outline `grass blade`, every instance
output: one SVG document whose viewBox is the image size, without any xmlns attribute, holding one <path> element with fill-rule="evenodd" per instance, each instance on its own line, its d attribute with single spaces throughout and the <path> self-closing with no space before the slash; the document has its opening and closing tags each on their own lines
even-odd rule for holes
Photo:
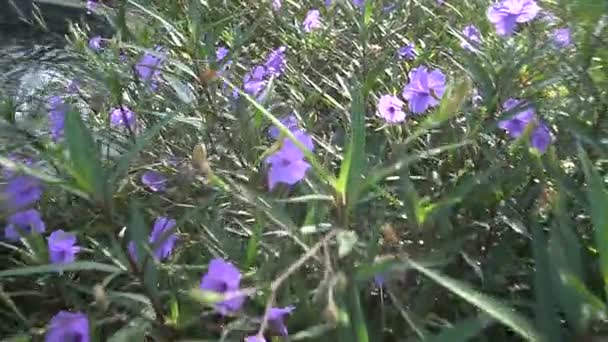
<svg viewBox="0 0 608 342">
<path fill-rule="evenodd" d="M 579 145 L 579 157 L 585 176 L 587 183 L 587 196 L 590 208 L 589 208 L 594 229 L 595 239 L 600 260 L 600 266 L 602 275 L 604 282 L 604 290 L 608 295 L 608 211 L 605 209 L 608 208 L 608 196 L 602 178 L 589 159 L 587 153 Z"/>
<path fill-rule="evenodd" d="M 479 292 L 466 283 L 451 278 L 428 268 L 412 260 L 408 260 L 412 267 L 456 295 L 483 311 L 503 324 L 511 328 L 515 332 L 529 341 L 542 341 L 544 340 L 536 329 L 528 319 L 518 313 L 512 308 L 496 299 Z"/>
</svg>

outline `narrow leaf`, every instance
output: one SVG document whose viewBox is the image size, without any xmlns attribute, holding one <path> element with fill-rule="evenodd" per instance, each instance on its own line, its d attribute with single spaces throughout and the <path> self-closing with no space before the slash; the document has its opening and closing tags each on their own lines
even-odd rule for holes
<svg viewBox="0 0 608 342">
<path fill-rule="evenodd" d="M 451 292 L 483 311 L 503 324 L 509 327 L 519 335 L 531 341 L 543 341 L 542 337 L 528 319 L 518 313 L 512 308 L 498 300 L 479 292 L 466 283 L 449 277 L 428 268 L 412 260 L 408 260 L 411 266 Z"/>
</svg>

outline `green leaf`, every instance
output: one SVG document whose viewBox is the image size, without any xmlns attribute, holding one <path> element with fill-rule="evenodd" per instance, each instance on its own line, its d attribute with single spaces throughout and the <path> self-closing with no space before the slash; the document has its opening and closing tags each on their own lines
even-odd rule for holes
<svg viewBox="0 0 608 342">
<path fill-rule="evenodd" d="M 150 321 L 142 318 L 138 317 L 128 323 L 120 329 L 113 334 L 108 340 L 108 342 L 122 342 L 141 341 L 145 340 L 146 331 L 151 328 Z"/>
<path fill-rule="evenodd" d="M 471 340 L 495 321 L 486 314 L 481 314 L 478 316 L 463 320 L 448 328 L 443 329 L 439 334 L 429 337 L 423 341 L 427 342 L 466 342 Z"/>
<path fill-rule="evenodd" d="M 585 298 L 578 293 L 578 291 L 566 282 L 568 277 L 574 277 L 581 280 L 583 275 L 582 269 L 581 246 L 577 235 L 573 230 L 573 225 L 568 215 L 570 214 L 567 208 L 565 192 L 560 186 L 558 189 L 558 196 L 555 202 L 553 213 L 557 219 L 557 221 L 550 231 L 549 248 L 549 256 L 552 267 L 552 283 L 555 290 L 556 298 L 569 323 L 580 333 L 586 331 L 589 320 L 589 315 L 585 309 L 586 303 Z"/>
<path fill-rule="evenodd" d="M 460 297 L 505 325 L 511 328 L 516 333 L 530 341 L 544 341 L 542 337 L 528 319 L 518 313 L 512 308 L 498 300 L 475 290 L 469 285 L 463 282 L 449 277 L 428 268 L 410 259 L 409 262 L 413 268 L 425 275 L 454 294 Z"/>
<path fill-rule="evenodd" d="M 361 183 L 361 177 L 365 162 L 365 107 L 364 98 L 359 87 L 351 91 L 352 100 L 351 113 L 351 132 L 349 144 L 346 149 L 346 154 L 340 167 L 340 174 L 335 187 L 335 192 L 340 195 L 342 202 L 347 201 L 348 206 L 357 201 L 353 196 L 357 194 Z"/>
<path fill-rule="evenodd" d="M 351 253 L 356 244 L 358 240 L 357 234 L 353 231 L 339 231 L 336 237 L 338 244 L 338 254 L 340 258 L 341 258 Z"/>
<path fill-rule="evenodd" d="M 67 264 L 53 264 L 38 266 L 21 267 L 19 268 L 11 269 L 0 271 L 0 278 L 23 276 L 27 276 L 35 274 L 50 273 L 56 273 L 70 271 L 97 271 L 107 273 L 122 273 L 126 270 L 113 266 L 96 262 L 80 261 Z"/>
<path fill-rule="evenodd" d="M 162 76 L 174 90 L 176 94 L 180 101 L 187 105 L 191 105 L 195 104 L 196 97 L 193 93 L 188 84 L 182 81 L 179 78 L 166 74 Z"/>
<path fill-rule="evenodd" d="M 351 281 L 349 284 L 350 291 L 349 298 L 350 315 L 352 318 L 351 324 L 355 338 L 355 342 L 369 342 L 369 336 L 365 318 L 361 304 L 360 299 L 359 293 L 359 289 L 355 281 Z"/>
<path fill-rule="evenodd" d="M 534 272 L 534 286 L 536 303 L 535 304 L 535 314 L 538 327 L 547 334 L 547 338 L 551 341 L 557 341 L 561 340 L 561 328 L 558 321 L 557 310 L 557 305 L 553 291 L 551 281 L 551 271 L 547 248 L 547 241 L 543 232 L 537 223 L 532 223 L 532 250 L 536 267 L 536 272 Z M 532 217 L 531 222 L 538 222 L 538 217 Z"/>
<path fill-rule="evenodd" d="M 149 253 L 147 245 L 148 237 L 148 230 L 146 226 L 139 206 L 136 202 L 132 202 L 129 211 L 129 222 L 127 226 L 127 233 L 129 237 L 129 242 L 133 241 L 134 242 L 137 259 L 136 262 L 140 270 Z"/>
<path fill-rule="evenodd" d="M 601 176 L 592 164 L 583 148 L 579 146 L 578 150 L 579 159 L 582 165 L 587 184 L 587 195 L 589 208 L 594 229 L 595 239 L 600 260 L 600 267 L 604 282 L 604 290 L 608 295 L 608 209 L 608 195 Z"/>
<path fill-rule="evenodd" d="M 90 131 L 84 123 L 80 113 L 75 111 L 70 107 L 67 112 L 65 123 L 65 134 L 69 152 L 70 153 L 71 171 L 78 185 L 82 190 L 98 199 L 104 195 L 104 172 L 99 157 L 97 146 Z"/>
</svg>

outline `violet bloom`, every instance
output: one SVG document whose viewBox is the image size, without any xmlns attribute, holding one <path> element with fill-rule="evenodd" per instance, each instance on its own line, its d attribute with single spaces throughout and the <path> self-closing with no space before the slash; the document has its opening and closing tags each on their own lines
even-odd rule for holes
<svg viewBox="0 0 608 342">
<path fill-rule="evenodd" d="M 157 86 L 158 79 L 160 78 L 162 65 L 166 57 L 164 52 L 159 47 L 152 53 L 145 53 L 142 57 L 138 62 L 135 67 L 136 72 L 140 80 L 145 83 L 149 84 L 152 90 L 156 90 Z"/>
<path fill-rule="evenodd" d="M 285 137 L 282 147 L 277 151 L 266 159 L 266 163 L 271 165 L 268 171 L 268 183 L 270 191 L 279 183 L 284 183 L 289 185 L 293 185 L 297 183 L 305 177 L 307 171 L 311 165 L 305 161 L 303 152 L 290 140 Z M 297 130 L 292 132 L 295 136 L 308 150 L 312 151 L 314 147 L 311 136 L 307 134 L 302 130 Z"/>
<path fill-rule="evenodd" d="M 278 77 L 284 72 L 286 65 L 286 57 L 285 55 L 287 47 L 281 46 L 270 53 L 265 61 L 264 66 L 266 69 L 269 76 Z"/>
<path fill-rule="evenodd" d="M 288 306 L 284 308 L 270 308 L 268 315 L 268 325 L 271 330 L 276 333 L 282 336 L 288 336 L 288 331 L 286 326 L 284 322 L 285 317 L 291 314 L 295 310 L 295 306 Z"/>
<path fill-rule="evenodd" d="M 352 2 L 354 6 L 359 8 L 363 6 L 364 6 L 365 2 L 365 0 L 352 0 Z"/>
<path fill-rule="evenodd" d="M 100 36 L 96 36 L 92 38 L 91 38 L 88 43 L 89 48 L 90 48 L 95 51 L 101 51 L 103 48 L 103 38 Z"/>
<path fill-rule="evenodd" d="M 48 103 L 49 107 L 49 119 L 50 131 L 52 140 L 56 142 L 64 136 L 64 126 L 66 111 L 66 106 L 60 96 L 54 96 L 49 99 Z"/>
<path fill-rule="evenodd" d="M 382 95 L 379 100 L 377 111 L 377 115 L 385 119 L 389 123 L 399 123 L 404 121 L 406 117 L 405 113 L 402 109 L 405 103 L 396 96 L 392 95 Z"/>
<path fill-rule="evenodd" d="M 541 9 L 537 4 L 535 0 L 503 0 L 489 7 L 487 11 L 487 16 L 489 20 L 495 27 L 498 34 L 502 36 L 511 36 L 515 30 L 518 24 L 528 22 L 534 19 Z"/>
<path fill-rule="evenodd" d="M 87 0 L 86 6 L 87 10 L 87 14 L 91 14 L 93 12 L 98 8 L 98 4 L 97 0 Z"/>
<path fill-rule="evenodd" d="M 573 42 L 572 41 L 572 37 L 570 28 L 561 28 L 553 31 L 552 35 L 552 39 L 555 46 L 558 48 L 564 49 L 572 46 Z"/>
<path fill-rule="evenodd" d="M 532 123 L 536 123 L 536 126 L 530 136 L 530 145 L 541 153 L 544 153 L 552 141 L 550 131 L 546 124 L 540 120 L 536 118 L 535 109 L 524 101 L 516 99 L 509 99 L 503 103 L 503 111 L 510 111 L 515 110 L 516 114 L 505 120 L 500 121 L 497 126 L 506 131 L 512 138 L 518 138 L 523 135 L 528 125 Z"/>
<path fill-rule="evenodd" d="M 89 323 L 87 316 L 80 312 L 76 312 L 72 313 L 67 311 L 60 311 L 50 321 L 45 337 L 45 342 L 64 342 L 68 341 L 89 342 L 90 340 Z"/>
<path fill-rule="evenodd" d="M 71 94 L 75 94 L 79 92 L 79 87 L 80 85 L 78 80 L 74 79 L 70 81 L 66 88 L 67 92 Z"/>
<path fill-rule="evenodd" d="M 314 9 L 308 12 L 306 17 L 304 21 L 303 22 L 303 28 L 305 32 L 309 33 L 317 29 L 321 28 L 320 13 L 318 10 Z"/>
<path fill-rule="evenodd" d="M 216 62 L 220 62 L 222 60 L 228 55 L 229 51 L 226 47 L 221 46 L 216 49 Z"/>
<path fill-rule="evenodd" d="M 477 27 L 471 24 L 464 27 L 462 33 L 464 38 L 461 42 L 460 46 L 466 50 L 473 51 L 480 46 L 482 39 L 481 34 Z"/>
<path fill-rule="evenodd" d="M 416 54 L 415 47 L 414 43 L 409 43 L 404 46 L 398 49 L 398 56 L 403 59 L 408 60 L 410 61 L 415 59 L 416 58 Z"/>
<path fill-rule="evenodd" d="M 7 219 L 8 223 L 5 229 L 5 238 L 10 241 L 18 241 L 20 238 L 33 233 L 42 234 L 45 230 L 45 225 L 41 218 L 40 213 L 34 209 L 30 209 L 24 211 L 18 212 L 12 215 Z"/>
<path fill-rule="evenodd" d="M 297 119 L 294 115 L 290 115 L 286 117 L 279 120 L 285 126 L 291 131 L 293 132 L 294 131 L 298 128 L 298 124 Z M 274 139 L 278 139 L 280 135 L 281 132 L 278 127 L 273 125 L 269 129 L 269 136 Z"/>
<path fill-rule="evenodd" d="M 39 200 L 42 195 L 42 186 L 40 180 L 34 177 L 27 175 L 22 175 L 11 179 L 0 194 L 0 198 L 2 198 L 8 203 L 9 207 L 16 210 L 30 205 Z"/>
<path fill-rule="evenodd" d="M 277 11 L 281 9 L 282 5 L 282 4 L 281 0 L 272 0 L 272 6 L 275 11 Z"/>
<path fill-rule="evenodd" d="M 49 258 L 52 264 L 65 264 L 74 262 L 76 254 L 80 252 L 81 248 L 76 245 L 77 240 L 75 234 L 69 233 L 62 230 L 53 231 L 48 238 L 48 242 Z"/>
<path fill-rule="evenodd" d="M 151 191 L 155 192 L 164 191 L 166 188 L 167 180 L 160 172 L 154 171 L 147 171 L 143 173 L 141 179 L 142 183 L 148 187 Z"/>
<path fill-rule="evenodd" d="M 167 234 L 176 226 L 176 220 L 165 217 L 158 217 L 155 221 L 152 232 L 150 233 L 149 240 L 150 245 L 154 248 L 154 258 L 158 261 L 164 260 L 171 256 L 173 250 L 178 237 L 175 233 Z M 131 241 L 128 246 L 128 250 L 132 260 L 136 261 L 138 260 L 136 248 L 134 241 Z"/>
<path fill-rule="evenodd" d="M 332 0 L 325 0 L 325 5 L 326 7 L 330 7 L 332 4 Z"/>
<path fill-rule="evenodd" d="M 266 340 L 263 336 L 257 335 L 252 335 L 245 338 L 244 342 L 266 342 Z"/>
<path fill-rule="evenodd" d="M 263 66 L 259 65 L 253 68 L 252 71 L 246 74 L 243 79 L 244 87 L 245 92 L 252 96 L 256 97 L 261 93 L 264 88 L 266 84 L 267 69 Z"/>
<path fill-rule="evenodd" d="M 224 295 L 230 298 L 215 304 L 216 311 L 222 315 L 226 315 L 230 313 L 238 311 L 244 303 L 245 297 L 238 294 L 240 283 L 241 275 L 239 271 L 234 265 L 219 258 L 215 258 L 209 263 L 208 272 L 201 278 L 200 289 L 213 292 Z"/>
<path fill-rule="evenodd" d="M 377 287 L 380 288 L 384 287 L 384 285 L 386 281 L 386 277 L 382 274 L 378 274 L 374 275 L 374 282 Z"/>
<path fill-rule="evenodd" d="M 128 106 L 122 106 L 113 108 L 110 113 L 110 120 L 111 126 L 116 127 L 122 127 L 120 126 L 129 127 L 130 129 L 134 129 L 136 124 L 136 114 L 127 107 Z"/>
<path fill-rule="evenodd" d="M 445 85 L 446 81 L 445 76 L 441 71 L 435 69 L 435 70 L 430 71 L 424 66 L 420 66 L 420 67 L 412 69 L 409 74 L 410 82 L 404 87 L 403 96 L 408 102 L 409 108 L 414 114 L 420 114 L 424 112 L 430 107 L 434 107 L 438 105 L 445 91 Z"/>
</svg>

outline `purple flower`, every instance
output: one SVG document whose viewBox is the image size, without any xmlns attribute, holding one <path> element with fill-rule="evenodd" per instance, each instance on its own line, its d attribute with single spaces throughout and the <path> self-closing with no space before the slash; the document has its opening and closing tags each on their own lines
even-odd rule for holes
<svg viewBox="0 0 608 342">
<path fill-rule="evenodd" d="M 285 126 L 291 131 L 293 132 L 294 131 L 298 128 L 298 124 L 297 119 L 294 115 L 290 115 L 286 117 L 279 120 Z M 269 136 L 274 139 L 278 139 L 280 135 L 280 131 L 279 128 L 274 125 L 270 127 L 269 132 Z"/>
<path fill-rule="evenodd" d="M 177 240 L 177 236 L 174 232 L 168 235 L 165 235 L 174 228 L 176 224 L 176 220 L 165 217 L 158 217 L 155 221 L 149 240 L 150 243 L 155 247 L 154 251 L 154 255 L 157 260 L 164 260 L 170 256 Z"/>
<path fill-rule="evenodd" d="M 281 46 L 271 52 L 268 56 L 264 65 L 267 71 L 270 76 L 278 77 L 283 73 L 286 66 L 286 58 L 285 54 L 287 47 Z"/>
<path fill-rule="evenodd" d="M 162 65 L 166 57 L 164 53 L 161 48 L 157 48 L 153 53 L 145 53 L 136 65 L 135 68 L 137 74 L 140 80 L 145 83 L 149 84 L 152 90 L 156 90 L 157 86 L 158 79 L 160 78 Z"/>
<path fill-rule="evenodd" d="M 570 28 L 560 28 L 555 30 L 554 30 L 552 34 L 552 39 L 555 46 L 562 49 L 570 47 L 573 43 L 572 41 L 572 37 Z"/>
<path fill-rule="evenodd" d="M 504 129 L 512 138 L 518 138 L 523 135 L 528 125 L 535 122 L 536 126 L 531 133 L 530 140 L 530 145 L 541 153 L 544 153 L 550 144 L 552 140 L 549 129 L 544 122 L 536 118 L 535 109 L 523 100 L 513 99 L 509 99 L 503 103 L 503 111 L 516 111 L 515 115 L 508 119 L 500 121 L 498 124 L 499 128 Z"/>
<path fill-rule="evenodd" d="M 374 276 L 374 281 L 375 285 L 379 288 L 383 287 L 386 281 L 386 277 L 382 274 L 377 274 L 375 275 Z"/>
<path fill-rule="evenodd" d="M 87 10 L 87 14 L 91 14 L 93 12 L 98 8 L 98 4 L 97 0 L 87 0 L 86 6 Z"/>
<path fill-rule="evenodd" d="M 216 49 L 216 62 L 220 62 L 222 60 L 228 55 L 229 51 L 226 47 L 221 46 Z"/>
<path fill-rule="evenodd" d="M 332 4 L 332 0 L 325 0 L 325 5 L 326 7 L 330 7 Z"/>
<path fill-rule="evenodd" d="M 64 133 L 64 124 L 66 112 L 66 106 L 61 97 L 57 96 L 53 96 L 48 100 L 49 108 L 49 117 L 50 131 L 52 139 L 56 142 L 63 137 Z"/>
<path fill-rule="evenodd" d="M 49 260 L 50 258 L 51 263 L 58 264 L 64 264 L 74 262 L 76 254 L 82 249 L 76 245 L 76 235 L 61 230 L 57 230 L 52 232 L 48 238 Z"/>
<path fill-rule="evenodd" d="M 216 311 L 222 315 L 226 315 L 229 313 L 238 311 L 243 305 L 245 298 L 243 295 L 238 295 L 240 283 L 241 275 L 239 271 L 234 265 L 219 258 L 214 258 L 209 264 L 208 272 L 203 276 L 199 287 L 203 290 L 214 292 L 231 297 L 215 304 Z"/>
<path fill-rule="evenodd" d="M 263 336 L 257 335 L 252 335 L 245 338 L 244 342 L 266 342 L 266 340 Z"/>
<path fill-rule="evenodd" d="M 414 43 L 409 43 L 404 46 L 398 49 L 398 56 L 403 59 L 408 60 L 413 60 L 416 58 L 416 54 L 415 47 Z"/>
<path fill-rule="evenodd" d="M 45 338 L 45 342 L 65 342 L 69 341 L 90 342 L 89 323 L 87 316 L 80 312 L 73 313 L 65 311 L 60 311 L 52 318 L 47 329 Z"/>
<path fill-rule="evenodd" d="M 176 220 L 165 217 L 158 217 L 155 221 L 152 232 L 150 233 L 149 242 L 154 249 L 154 258 L 158 261 L 166 260 L 171 254 L 177 240 L 177 236 L 174 232 L 168 235 L 165 235 L 176 226 Z M 136 247 L 134 241 L 129 241 L 128 250 L 133 261 L 138 261 Z"/>
<path fill-rule="evenodd" d="M 295 310 L 295 306 L 288 306 L 284 308 L 270 308 L 268 315 L 268 324 L 270 329 L 276 333 L 282 336 L 288 336 L 288 331 L 286 326 L 284 322 L 285 317 L 291 314 Z"/>
<path fill-rule="evenodd" d="M 134 130 L 136 123 L 136 114 L 127 107 L 128 106 L 122 106 L 113 108 L 110 113 L 110 122 L 113 127 L 117 127 L 122 126 L 129 127 Z"/>
<path fill-rule="evenodd" d="M 464 38 L 461 42 L 461 47 L 465 49 L 470 51 L 474 51 L 481 43 L 482 39 L 481 34 L 477 27 L 471 24 L 464 27 L 462 33 Z"/>
<path fill-rule="evenodd" d="M 79 87 L 80 85 L 78 80 L 74 79 L 70 81 L 66 88 L 67 92 L 71 94 L 75 94 L 79 92 Z"/>
<path fill-rule="evenodd" d="M 359 8 L 363 6 L 364 6 L 365 2 L 365 0 L 352 0 L 352 2 L 354 6 Z"/>
<path fill-rule="evenodd" d="M 246 74 L 243 79 L 244 87 L 245 92 L 252 96 L 257 96 L 261 93 L 264 88 L 266 84 L 266 80 L 267 70 L 264 66 L 258 65 L 253 68 L 252 71 Z"/>
<path fill-rule="evenodd" d="M 101 51 L 103 48 L 103 38 L 100 36 L 96 36 L 92 38 L 91 38 L 88 43 L 89 48 L 90 48 L 95 51 Z"/>
<path fill-rule="evenodd" d="M 268 183 L 270 191 L 275 187 L 277 183 L 284 183 L 290 185 L 294 185 L 305 177 L 306 172 L 310 168 L 310 164 L 304 160 L 304 153 L 298 149 L 294 143 L 290 139 L 284 138 L 282 147 L 277 151 L 266 159 L 266 163 L 271 165 L 268 171 Z M 308 150 L 312 151 L 314 148 L 312 137 L 301 130 L 291 131 L 296 137 Z"/>
<path fill-rule="evenodd" d="M 147 171 L 143 173 L 141 179 L 142 183 L 148 187 L 151 191 L 155 192 L 164 191 L 166 187 L 167 179 L 160 173 L 156 171 Z"/>
<path fill-rule="evenodd" d="M 412 69 L 409 74 L 410 82 L 404 87 L 403 96 L 408 102 L 409 108 L 413 113 L 418 114 L 425 112 L 428 108 L 437 106 L 440 102 L 445 90 L 445 76 L 440 70 L 433 70 L 429 72 L 425 66 L 420 66 L 420 67 Z"/>
<path fill-rule="evenodd" d="M 489 20 L 495 27 L 498 34 L 502 36 L 508 36 L 512 35 L 516 28 L 517 24 L 529 22 L 534 19 L 541 9 L 537 4 L 535 0 L 503 0 L 498 3 L 490 6 L 487 12 L 487 16 Z"/>
<path fill-rule="evenodd" d="M 5 228 L 5 238 L 10 241 L 18 241 L 22 236 L 31 234 L 34 232 L 40 234 L 45 231 L 45 225 L 41 218 L 40 213 L 34 209 L 31 209 L 19 212 L 12 215 L 8 218 L 8 224 Z"/>
<path fill-rule="evenodd" d="M 309 33 L 317 29 L 321 28 L 320 13 L 318 10 L 314 9 L 309 11 L 308 11 L 307 15 L 304 21 L 303 22 L 303 28 L 305 32 Z"/>
<path fill-rule="evenodd" d="M 380 97 L 378 105 L 377 114 L 381 117 L 385 119 L 389 123 L 399 123 L 404 121 L 406 117 L 405 113 L 402 109 L 405 103 L 396 96 L 390 95 L 384 95 Z"/>
<path fill-rule="evenodd" d="M 272 6 L 275 11 L 277 11 L 281 9 L 282 5 L 282 4 L 281 0 L 272 0 Z"/>
<path fill-rule="evenodd" d="M 43 192 L 41 182 L 37 178 L 27 175 L 18 176 L 10 180 L 4 189 L 0 197 L 7 201 L 9 205 L 12 209 L 19 209 L 30 205 L 39 200 Z"/>
</svg>

